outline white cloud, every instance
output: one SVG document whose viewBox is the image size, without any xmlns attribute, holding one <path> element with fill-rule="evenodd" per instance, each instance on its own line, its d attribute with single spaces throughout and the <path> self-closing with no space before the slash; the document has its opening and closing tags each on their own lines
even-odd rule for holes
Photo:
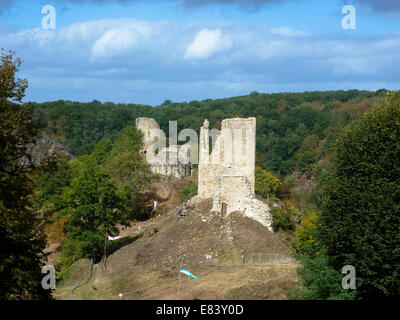
<svg viewBox="0 0 400 320">
<path fill-rule="evenodd" d="M 134 48 L 139 43 L 143 40 L 151 38 L 151 26 L 146 23 L 139 22 L 135 20 L 127 20 L 122 26 L 118 26 L 107 30 L 105 32 L 94 44 L 91 51 L 92 55 L 90 59 L 94 60 L 100 58 L 109 58 L 123 54 Z"/>
<path fill-rule="evenodd" d="M 184 57 L 188 59 L 205 59 L 209 57 L 215 53 L 228 49 L 232 46 L 232 40 L 227 36 L 223 36 L 220 29 L 212 30 L 205 28 L 198 32 L 193 41 L 187 48 Z"/>
<path fill-rule="evenodd" d="M 290 37 L 299 37 L 311 35 L 308 32 L 300 30 L 296 30 L 290 27 L 280 27 L 278 28 L 273 28 L 270 30 L 272 34 L 281 35 L 281 36 Z"/>
<path fill-rule="evenodd" d="M 107 58 L 122 54 L 135 46 L 142 38 L 140 33 L 133 29 L 119 29 L 117 28 L 106 31 L 102 37 L 96 41 L 92 48 L 92 58 Z"/>
</svg>

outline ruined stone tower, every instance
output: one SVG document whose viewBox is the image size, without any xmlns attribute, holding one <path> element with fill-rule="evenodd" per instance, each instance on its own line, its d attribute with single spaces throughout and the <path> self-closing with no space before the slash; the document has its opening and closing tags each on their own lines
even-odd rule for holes
<svg viewBox="0 0 400 320">
<path fill-rule="evenodd" d="M 144 146 L 143 147 L 143 151 L 146 151 L 150 145 L 152 145 L 157 137 L 162 136 L 164 136 L 163 132 L 160 129 L 159 125 L 153 118 L 141 117 L 136 119 L 136 128 L 141 130 L 144 136 L 143 139 Z"/>
<path fill-rule="evenodd" d="M 213 198 L 213 206 L 212 211 L 222 212 L 222 207 L 226 208 L 226 213 L 228 214 L 234 211 L 241 211 L 247 216 L 256 220 L 272 231 L 272 217 L 268 205 L 259 200 L 255 199 L 255 162 L 256 118 L 233 118 L 223 120 L 221 124 L 221 131 L 214 129 L 210 131 L 207 119 L 200 130 L 198 180 L 198 200 L 209 198 Z M 213 146 L 210 154 L 210 138 L 211 138 Z"/>
<path fill-rule="evenodd" d="M 211 196 L 214 192 L 213 188 L 217 171 L 221 168 L 230 168 L 231 181 L 236 177 L 246 177 L 250 185 L 250 189 L 254 194 L 255 182 L 254 172 L 255 168 L 255 142 L 256 118 L 250 118 L 246 119 L 238 118 L 224 119 L 221 124 L 221 130 L 219 134 L 215 129 L 210 136 L 207 119 L 200 131 L 199 162 L 199 196 L 203 198 Z M 210 138 L 215 140 L 212 152 L 210 155 Z"/>
<path fill-rule="evenodd" d="M 179 145 L 174 145 L 167 147 L 163 147 L 156 155 L 152 146 L 160 137 L 165 137 L 165 133 L 160 128 L 158 123 L 152 118 L 141 117 L 136 119 L 136 127 L 141 130 L 144 136 L 143 139 L 143 147 L 142 152 L 146 154 L 146 158 L 151 167 L 151 171 L 159 174 L 179 178 L 183 178 L 192 174 L 192 169 L 190 161 L 191 153 L 191 149 L 189 145 L 177 146 Z"/>
</svg>

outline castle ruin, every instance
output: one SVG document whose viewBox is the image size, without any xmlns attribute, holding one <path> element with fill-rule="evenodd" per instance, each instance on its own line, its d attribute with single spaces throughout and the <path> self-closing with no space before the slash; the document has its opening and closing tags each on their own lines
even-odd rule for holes
<svg viewBox="0 0 400 320">
<path fill-rule="evenodd" d="M 181 145 L 183 146 L 174 145 L 163 148 L 156 153 L 156 149 L 158 139 L 165 139 L 165 133 L 160 128 L 158 123 L 152 118 L 142 117 L 136 119 L 136 127 L 143 132 L 143 143 L 144 145 L 142 151 L 146 156 L 152 172 L 163 175 L 179 178 L 183 178 L 192 174 L 191 160 L 191 149 L 189 145 Z"/>
<path fill-rule="evenodd" d="M 223 120 L 221 124 L 221 131 L 213 129 L 211 135 L 206 118 L 200 131 L 199 152 L 198 187 L 198 191 L 197 200 L 212 198 L 213 202 L 213 206 L 212 211 L 220 212 L 228 215 L 232 212 L 237 211 L 241 211 L 246 216 L 256 220 L 272 231 L 272 217 L 269 206 L 265 203 L 255 198 L 255 160 L 256 118 L 234 118 Z M 209 152 L 210 142 L 210 136 L 214 138 L 212 152 Z"/>
<path fill-rule="evenodd" d="M 256 118 L 238 118 L 226 119 L 221 122 L 221 130 L 214 129 L 210 130 L 207 118 L 200 130 L 198 176 L 198 195 L 190 200 L 191 204 L 206 199 L 212 199 L 213 204 L 212 211 L 220 213 L 225 216 L 235 211 L 242 211 L 244 215 L 257 221 L 265 226 L 272 232 L 272 217 L 269 206 L 255 197 L 255 163 L 256 141 Z M 153 147 L 158 139 L 166 139 L 164 133 L 153 118 L 136 118 L 136 127 L 144 133 L 144 152 L 153 172 L 168 176 L 183 178 L 192 174 L 191 157 L 191 145 L 186 144 L 181 146 L 175 145 L 163 148 L 156 154 Z M 210 142 L 212 142 L 212 150 L 210 154 Z"/>
</svg>

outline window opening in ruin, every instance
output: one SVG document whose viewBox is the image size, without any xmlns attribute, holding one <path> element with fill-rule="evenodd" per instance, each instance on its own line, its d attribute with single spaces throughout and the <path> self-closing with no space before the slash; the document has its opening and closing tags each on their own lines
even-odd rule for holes
<svg viewBox="0 0 400 320">
<path fill-rule="evenodd" d="M 221 213 L 222 217 L 225 217 L 227 213 L 227 203 L 223 202 L 222 205 Z"/>
</svg>

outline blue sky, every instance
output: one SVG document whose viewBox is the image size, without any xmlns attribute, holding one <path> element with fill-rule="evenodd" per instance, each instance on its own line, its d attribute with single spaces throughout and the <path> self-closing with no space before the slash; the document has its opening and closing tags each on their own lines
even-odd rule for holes
<svg viewBox="0 0 400 320">
<path fill-rule="evenodd" d="M 0 5 L 0 47 L 15 50 L 24 61 L 20 76 L 27 78 L 29 83 L 26 99 L 41 102 L 61 99 L 79 101 L 90 101 L 94 100 L 157 105 L 168 99 L 175 101 L 188 101 L 244 95 L 252 91 L 267 92 L 355 89 L 376 90 L 380 88 L 395 89 L 400 88 L 400 1 L 390 0 L 246 0 L 158 0 L 153 1 L 127 0 L 116 1 L 98 0 L 75 0 L 35 1 L 1 0 Z M 343 30 L 341 9 L 347 3 L 356 8 L 356 30 Z M 49 4 L 56 8 L 56 30 L 42 29 L 42 7 Z"/>
</svg>

